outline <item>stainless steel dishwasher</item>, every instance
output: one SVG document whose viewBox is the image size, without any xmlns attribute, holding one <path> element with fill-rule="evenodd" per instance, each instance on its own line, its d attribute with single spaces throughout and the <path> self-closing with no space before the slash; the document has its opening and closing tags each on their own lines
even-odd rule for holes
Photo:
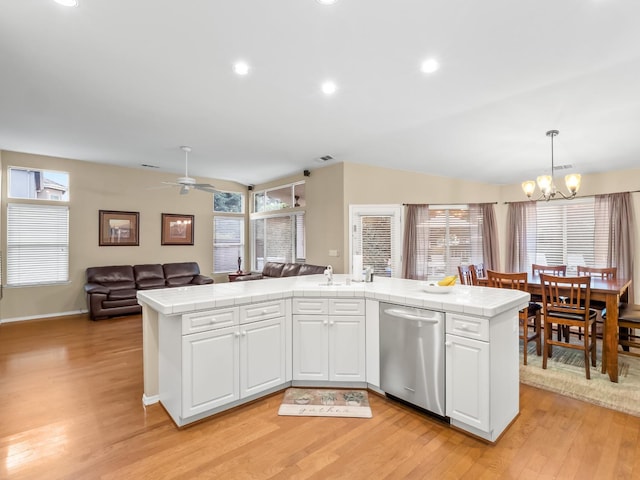
<svg viewBox="0 0 640 480">
<path fill-rule="evenodd" d="M 412 404 L 441 416 L 445 416 L 445 387 L 444 322 L 446 315 L 442 312 L 396 305 L 380 302 L 380 371 L 381 389 L 388 395 Z"/>
</svg>

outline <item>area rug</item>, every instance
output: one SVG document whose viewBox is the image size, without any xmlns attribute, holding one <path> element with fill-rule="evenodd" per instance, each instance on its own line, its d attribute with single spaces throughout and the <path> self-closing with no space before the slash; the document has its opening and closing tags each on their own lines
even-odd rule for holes
<svg viewBox="0 0 640 480">
<path fill-rule="evenodd" d="M 624 355 L 619 355 L 619 383 L 612 383 L 609 379 L 608 374 L 601 374 L 601 353 L 600 342 L 598 342 L 597 359 L 597 366 L 590 369 L 591 379 L 587 380 L 585 374 L 583 352 L 554 346 L 553 355 L 547 362 L 547 369 L 542 369 L 542 356 L 538 357 L 535 352 L 535 344 L 530 342 L 528 352 L 528 366 L 522 364 L 522 342 L 520 346 L 520 379 L 521 383 L 547 390 L 615 410 L 638 416 L 640 416 L 640 358 Z"/>
<path fill-rule="evenodd" d="M 310 389 L 305 388 L 290 388 L 286 390 L 278 412 L 279 415 L 298 416 L 344 417 L 372 418 L 372 413 L 369 404 L 368 396 L 365 390 Z"/>
</svg>

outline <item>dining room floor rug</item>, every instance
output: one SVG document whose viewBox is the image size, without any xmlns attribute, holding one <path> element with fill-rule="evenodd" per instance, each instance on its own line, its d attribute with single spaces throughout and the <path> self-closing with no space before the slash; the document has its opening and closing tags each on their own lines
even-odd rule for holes
<svg viewBox="0 0 640 480">
<path fill-rule="evenodd" d="M 552 357 L 548 359 L 546 370 L 542 368 L 542 356 L 537 356 L 535 352 L 535 344 L 530 342 L 528 352 L 528 365 L 523 365 L 522 356 L 522 341 L 520 347 L 520 379 L 521 383 L 547 390 L 564 395 L 637 416 L 640 416 L 640 358 L 624 355 L 619 355 L 619 376 L 618 383 L 612 383 L 609 379 L 608 374 L 601 374 L 601 344 L 598 340 L 597 359 L 596 367 L 590 369 L 591 379 L 587 380 L 585 375 L 584 360 L 583 352 L 566 348 L 554 347 Z"/>
<path fill-rule="evenodd" d="M 278 414 L 288 416 L 348 417 L 371 418 L 372 412 L 369 404 L 368 395 L 365 390 L 327 389 L 290 388 L 285 391 L 282 402 L 279 408 Z"/>
</svg>

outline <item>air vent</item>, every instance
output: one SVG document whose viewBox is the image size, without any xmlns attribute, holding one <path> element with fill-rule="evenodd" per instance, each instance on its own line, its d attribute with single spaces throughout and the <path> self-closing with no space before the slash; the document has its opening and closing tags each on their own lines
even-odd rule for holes
<svg viewBox="0 0 640 480">
<path fill-rule="evenodd" d="M 563 165 L 556 165 L 554 166 L 554 170 L 563 170 L 570 169 L 574 167 L 572 164 L 567 164 Z"/>
<path fill-rule="evenodd" d="M 333 160 L 333 157 L 330 155 L 326 155 L 319 157 L 315 160 L 321 163 Z"/>
<path fill-rule="evenodd" d="M 148 164 L 141 164 L 142 167 L 149 168 L 159 168 L 159 166 L 152 165 Z"/>
</svg>

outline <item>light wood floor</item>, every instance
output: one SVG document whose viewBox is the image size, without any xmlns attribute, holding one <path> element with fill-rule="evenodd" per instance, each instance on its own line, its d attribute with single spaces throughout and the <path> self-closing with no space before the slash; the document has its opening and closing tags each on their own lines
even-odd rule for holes
<svg viewBox="0 0 640 480">
<path fill-rule="evenodd" d="M 640 419 L 522 385 L 521 390 L 521 415 L 496 445 L 488 445 L 455 430 L 438 421 L 373 394 L 369 396 L 374 415 L 372 419 L 278 417 L 279 393 L 178 431 L 160 405 L 142 407 L 141 317 L 131 317 L 91 322 L 84 315 L 51 320 L 0 324 L 0 479 L 163 479 L 167 478 L 262 479 L 332 479 L 408 479 L 501 478 L 534 479 L 609 479 L 640 478 Z"/>
</svg>

